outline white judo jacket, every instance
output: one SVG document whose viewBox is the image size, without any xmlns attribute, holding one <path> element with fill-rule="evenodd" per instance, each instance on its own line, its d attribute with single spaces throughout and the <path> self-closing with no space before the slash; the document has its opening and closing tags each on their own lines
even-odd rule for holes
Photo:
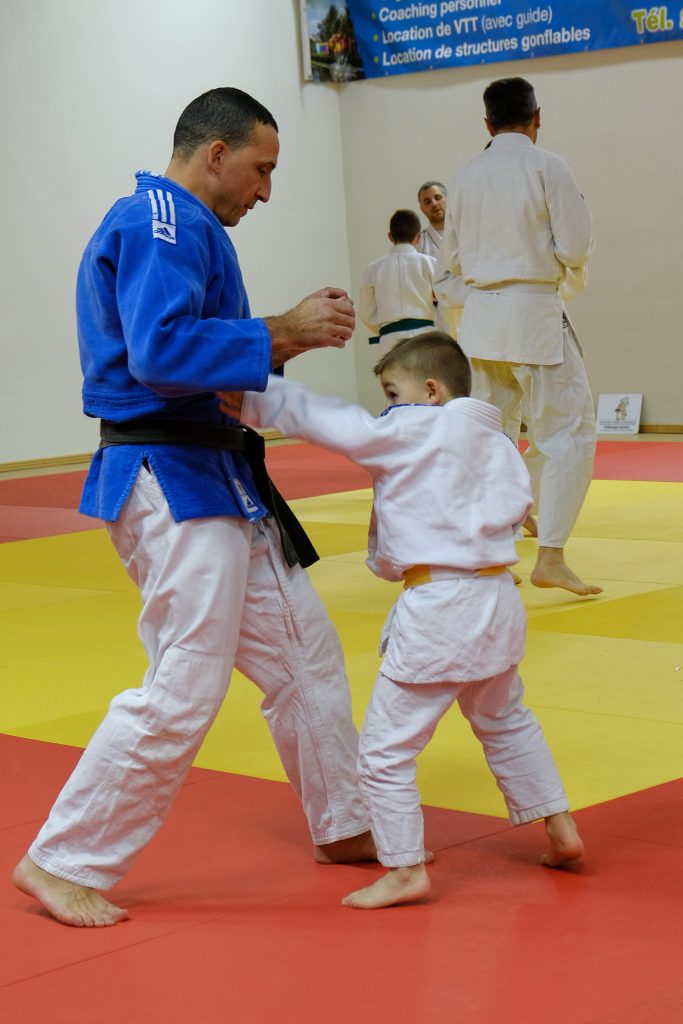
<svg viewBox="0 0 683 1024">
<path fill-rule="evenodd" d="M 469 358 L 543 365 L 552 365 L 563 361 L 562 315 L 563 305 L 559 290 L 567 277 L 581 281 L 592 248 L 591 213 L 564 158 L 537 147 L 522 133 L 506 132 L 494 137 L 489 148 L 458 170 L 449 186 L 445 228 L 433 284 L 440 307 L 464 306 L 458 339 Z"/>
<path fill-rule="evenodd" d="M 438 257 L 442 236 L 430 223 L 420 233 L 420 241 L 417 247 L 418 251 L 424 254 L 434 258 Z"/>
<path fill-rule="evenodd" d="M 435 315 L 432 282 L 436 259 L 418 252 L 412 244 L 395 244 L 389 253 L 370 264 L 364 272 L 359 293 L 358 314 L 368 328 L 376 334 L 386 325 L 407 318 L 434 320 Z"/>
<path fill-rule="evenodd" d="M 345 455 L 371 473 L 374 497 L 368 540 L 368 567 L 380 578 L 400 582 L 408 568 L 424 564 L 466 571 L 517 562 L 514 534 L 531 509 L 532 499 L 528 472 L 516 447 L 501 430 L 499 410 L 474 398 L 456 398 L 444 406 L 410 405 L 392 407 L 379 417 L 338 398 L 314 394 L 299 384 L 271 375 L 266 393 L 245 393 L 241 420 L 256 427 L 271 427 Z M 386 654 L 384 672 L 396 679 L 417 682 L 486 678 L 522 659 L 526 617 L 509 572 L 501 576 L 451 580 L 403 591 L 383 631 L 382 652 Z"/>
</svg>

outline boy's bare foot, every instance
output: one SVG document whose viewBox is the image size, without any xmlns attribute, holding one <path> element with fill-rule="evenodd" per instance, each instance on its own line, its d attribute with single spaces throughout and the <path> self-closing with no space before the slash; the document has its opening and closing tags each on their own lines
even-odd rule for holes
<svg viewBox="0 0 683 1024">
<path fill-rule="evenodd" d="M 533 537 L 537 537 L 538 535 L 537 525 L 535 517 L 530 513 L 527 517 L 521 527 L 526 531 L 528 535 Z"/>
<path fill-rule="evenodd" d="M 602 587 L 586 583 L 574 574 L 565 563 L 563 549 L 540 546 L 538 553 L 537 561 L 530 577 L 530 582 L 540 588 L 560 587 L 580 596 L 596 595 L 602 592 Z"/>
<path fill-rule="evenodd" d="M 377 861 L 377 852 L 371 832 L 367 831 L 359 835 L 352 837 L 324 844 L 314 846 L 314 857 L 317 863 L 324 864 L 331 864 L 354 863 L 365 861 Z"/>
<path fill-rule="evenodd" d="M 343 905 L 357 909 L 375 909 L 423 900 L 428 896 L 431 885 L 425 866 L 421 863 L 410 867 L 392 868 L 372 885 L 349 894 L 341 900 Z"/>
<path fill-rule="evenodd" d="M 546 867 L 558 867 L 568 862 L 582 857 L 584 850 L 584 845 L 578 833 L 575 823 L 568 812 L 562 812 L 545 818 L 545 826 L 550 842 L 550 850 L 542 856 L 541 861 Z"/>
<path fill-rule="evenodd" d="M 54 918 L 64 924 L 79 927 L 102 927 L 111 926 L 128 918 L 127 911 L 107 901 L 95 890 L 57 877 L 40 868 L 26 855 L 19 863 L 13 872 L 12 879 L 15 885 L 23 892 L 37 899 Z"/>
</svg>

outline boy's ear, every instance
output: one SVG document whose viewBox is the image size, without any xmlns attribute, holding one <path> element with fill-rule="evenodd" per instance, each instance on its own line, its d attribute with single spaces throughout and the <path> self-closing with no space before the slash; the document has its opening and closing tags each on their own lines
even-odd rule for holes
<svg viewBox="0 0 683 1024">
<path fill-rule="evenodd" d="M 443 404 L 444 391 L 443 386 L 439 381 L 433 378 L 428 378 L 424 384 L 427 394 L 428 404 L 433 405 L 439 405 Z"/>
</svg>

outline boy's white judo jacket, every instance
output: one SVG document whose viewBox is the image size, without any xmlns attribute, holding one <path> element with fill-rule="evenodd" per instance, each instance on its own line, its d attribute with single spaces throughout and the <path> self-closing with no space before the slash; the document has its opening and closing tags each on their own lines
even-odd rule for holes
<svg viewBox="0 0 683 1024">
<path fill-rule="evenodd" d="M 265 394 L 245 393 L 241 420 L 257 427 L 270 427 L 344 454 L 371 473 L 374 499 L 369 531 L 367 564 L 376 575 L 389 581 L 402 581 L 407 569 L 423 564 L 453 570 L 453 577 L 402 591 L 382 631 L 383 672 L 395 680 L 409 682 L 462 681 L 488 678 L 519 662 L 523 656 L 526 616 L 510 573 L 478 577 L 477 570 L 516 563 L 514 534 L 532 507 L 529 476 L 518 450 L 501 429 L 498 409 L 472 398 L 456 398 L 444 406 L 404 405 L 390 407 L 379 417 L 338 398 L 314 394 L 297 383 L 271 376 Z"/>
</svg>

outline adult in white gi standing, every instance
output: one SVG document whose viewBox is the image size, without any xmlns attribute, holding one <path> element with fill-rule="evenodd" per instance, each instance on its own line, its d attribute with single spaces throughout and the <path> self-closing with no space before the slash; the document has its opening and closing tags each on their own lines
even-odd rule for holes
<svg viewBox="0 0 683 1024">
<path fill-rule="evenodd" d="M 417 245 L 418 251 L 435 258 L 438 256 L 443 235 L 445 220 L 447 191 L 445 186 L 440 182 L 436 181 L 427 181 L 419 189 L 417 195 L 418 202 L 421 210 L 428 222 L 425 228 L 421 230 L 419 241 Z"/>
<path fill-rule="evenodd" d="M 105 520 L 112 542 L 144 600 L 138 631 L 151 663 L 140 688 L 119 693 L 51 810 L 50 816 L 13 875 L 16 886 L 38 899 L 57 920 L 73 926 L 111 926 L 129 915 L 97 891 L 114 886 L 162 823 L 227 692 L 233 665 L 255 681 L 263 694 L 262 710 L 290 781 L 302 800 L 318 862 L 362 860 L 375 853 L 357 779 L 358 735 L 352 721 L 349 689 L 339 639 L 303 568 L 318 557 L 264 471 L 262 439 L 223 417 L 215 392 L 223 388 L 265 389 L 269 373 L 298 352 L 326 346 L 343 347 L 354 331 L 354 307 L 344 290 L 326 287 L 281 316 L 252 319 L 235 251 L 226 232 L 258 203 L 268 201 L 279 149 L 277 123 L 262 105 L 239 89 L 215 89 L 194 100 L 178 119 L 171 162 L 164 176 L 139 171 L 136 192 L 114 204 L 85 250 L 78 276 L 77 308 L 85 413 L 101 419 L 102 446 L 92 460 L 80 510 Z"/>
<path fill-rule="evenodd" d="M 313 394 L 300 385 L 273 377 L 264 395 L 245 394 L 241 412 L 244 422 L 270 426 L 343 453 L 370 472 L 373 480 L 373 505 L 368 542 L 368 566 L 381 578 L 405 583 L 382 631 L 381 652 L 384 656 L 361 732 L 360 759 L 361 783 L 380 862 L 390 870 L 370 886 L 348 895 L 342 902 L 358 909 L 374 909 L 426 897 L 430 887 L 424 852 L 424 826 L 416 780 L 416 758 L 432 736 L 439 720 L 456 700 L 484 749 L 487 761 L 504 796 L 512 824 L 520 825 L 543 817 L 551 846 L 542 861 L 552 868 L 582 855 L 583 845 L 568 810 L 567 797 L 537 719 L 523 703 L 523 689 L 517 667 L 524 653 L 526 614 L 507 567 L 516 561 L 514 533 L 532 504 L 529 479 L 520 454 L 502 431 L 498 409 L 469 397 L 470 367 L 457 343 L 441 331 L 400 342 L 375 367 L 390 407 L 378 418 L 342 400 Z"/>
<path fill-rule="evenodd" d="M 440 307 L 464 305 L 458 337 L 473 369 L 473 394 L 501 409 L 504 430 L 517 440 L 523 407 L 537 453 L 538 556 L 530 580 L 538 587 L 559 587 L 582 596 L 600 593 L 602 588 L 583 581 L 566 564 L 563 552 L 591 481 L 596 435 L 594 409 L 580 347 L 558 291 L 567 274 L 582 275 L 592 247 L 591 213 L 564 159 L 535 146 L 540 123 L 540 111 L 531 85 L 520 77 L 495 81 L 485 91 L 486 126 L 493 140 L 484 152 L 457 171 L 450 185 L 445 227 L 435 278 L 435 290 Z"/>
<path fill-rule="evenodd" d="M 428 221 L 427 226 L 421 231 L 417 247 L 418 251 L 435 259 L 438 257 L 443 236 L 447 199 L 447 191 L 443 183 L 436 181 L 427 181 L 419 188 L 417 196 L 420 209 Z M 458 339 L 461 308 L 454 305 L 439 309 L 435 301 L 434 317 L 436 326 L 451 335 L 454 339 Z"/>
</svg>

